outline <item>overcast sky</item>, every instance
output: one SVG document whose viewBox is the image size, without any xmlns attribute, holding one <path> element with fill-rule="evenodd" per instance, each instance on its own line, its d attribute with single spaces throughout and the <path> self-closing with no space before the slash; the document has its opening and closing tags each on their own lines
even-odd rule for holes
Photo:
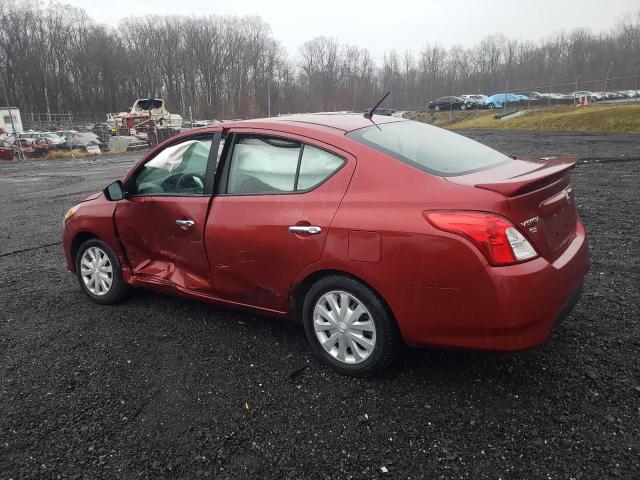
<svg viewBox="0 0 640 480">
<path fill-rule="evenodd" d="M 116 25 L 121 18 L 132 15 L 161 14 L 203 15 L 208 14 L 258 14 L 271 25 L 274 37 L 294 56 L 297 52 L 299 45 L 315 36 L 323 35 L 337 38 L 341 42 L 368 48 L 376 57 L 391 49 L 417 51 L 428 43 L 437 42 L 446 47 L 456 44 L 471 46 L 487 35 L 500 31 L 511 38 L 535 40 L 560 31 L 581 27 L 596 31 L 607 30 L 624 15 L 640 9 L 639 0 L 497 0 L 487 1 L 465 0 L 331 0 L 314 1 L 292 0 L 105 0 L 60 0 L 84 8 L 90 16 L 100 22 Z"/>
</svg>

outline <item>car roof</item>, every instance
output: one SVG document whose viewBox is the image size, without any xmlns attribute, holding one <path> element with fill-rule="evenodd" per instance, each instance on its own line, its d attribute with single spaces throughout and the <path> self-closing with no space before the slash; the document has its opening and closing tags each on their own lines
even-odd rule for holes
<svg viewBox="0 0 640 480">
<path fill-rule="evenodd" d="M 230 127 L 236 126 L 273 127 L 281 128 L 283 124 L 288 124 L 293 126 L 314 125 L 338 131 L 342 133 L 366 127 L 372 125 L 372 121 L 376 124 L 381 124 L 398 122 L 407 120 L 399 117 L 393 117 L 378 115 L 373 115 L 373 119 L 366 119 L 362 113 L 316 113 L 312 114 L 298 114 L 267 118 L 229 122 L 222 125 Z"/>
</svg>

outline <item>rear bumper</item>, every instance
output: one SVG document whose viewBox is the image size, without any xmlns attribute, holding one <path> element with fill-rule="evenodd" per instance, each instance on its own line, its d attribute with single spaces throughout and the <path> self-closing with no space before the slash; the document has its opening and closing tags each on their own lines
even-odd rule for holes
<svg viewBox="0 0 640 480">
<path fill-rule="evenodd" d="M 589 252 L 584 227 L 579 222 L 575 238 L 560 257 L 553 262 L 540 258 L 521 264 L 504 267 L 486 267 L 462 287 L 444 289 L 421 287 L 415 293 L 421 297 L 417 304 L 421 306 L 410 317 L 397 320 L 406 342 L 413 345 L 438 345 L 467 348 L 512 351 L 527 349 L 543 343 L 548 337 L 555 324 L 569 314 L 579 299 L 583 281 L 590 264 Z"/>
</svg>

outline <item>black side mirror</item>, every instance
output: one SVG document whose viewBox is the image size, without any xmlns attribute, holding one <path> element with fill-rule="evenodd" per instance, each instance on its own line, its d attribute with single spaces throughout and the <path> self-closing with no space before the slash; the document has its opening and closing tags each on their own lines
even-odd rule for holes
<svg viewBox="0 0 640 480">
<path fill-rule="evenodd" d="M 116 201 L 121 200 L 125 197 L 125 193 L 124 186 L 121 180 L 117 180 L 107 186 L 103 191 L 106 198 L 110 201 Z"/>
</svg>

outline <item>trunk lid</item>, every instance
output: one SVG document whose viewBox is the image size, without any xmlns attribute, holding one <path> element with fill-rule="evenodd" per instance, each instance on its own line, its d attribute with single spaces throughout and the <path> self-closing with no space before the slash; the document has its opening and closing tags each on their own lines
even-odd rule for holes
<svg viewBox="0 0 640 480">
<path fill-rule="evenodd" d="M 457 177 L 446 177 L 450 182 L 493 191 L 504 196 L 507 203 L 509 219 L 515 223 L 536 249 L 540 255 L 551 261 L 555 260 L 565 249 L 575 236 L 578 217 L 574 199 L 574 194 L 570 179 L 570 174 L 576 163 L 575 157 L 548 157 L 540 159 L 519 158 L 493 168 Z"/>
</svg>

